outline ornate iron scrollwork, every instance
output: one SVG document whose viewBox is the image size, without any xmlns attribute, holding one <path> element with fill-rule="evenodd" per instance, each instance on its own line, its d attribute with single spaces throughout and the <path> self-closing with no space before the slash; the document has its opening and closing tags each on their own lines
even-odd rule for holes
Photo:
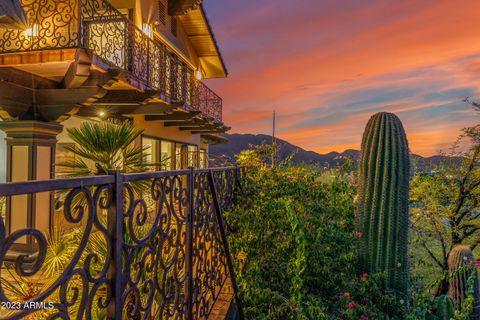
<svg viewBox="0 0 480 320">
<path fill-rule="evenodd" d="M 93 188 L 87 188 L 79 186 L 70 190 L 63 200 L 63 208 L 58 214 L 64 225 L 77 230 L 69 239 L 71 248 L 67 263 L 54 274 L 49 274 L 46 268 L 51 268 L 52 257 L 47 257 L 47 253 L 52 254 L 52 246 L 56 246 L 55 240 L 47 239 L 46 235 L 35 229 L 26 229 L 18 230 L 9 235 L 6 234 L 4 221 L 0 218 L 0 266 L 2 270 L 0 288 L 0 301 L 5 305 L 13 307 L 9 310 L 2 310 L 0 316 L 4 319 L 18 319 L 28 316 L 32 318 L 47 319 L 92 318 L 92 310 L 104 313 L 112 297 L 111 289 L 112 285 L 107 276 L 108 269 L 112 262 L 109 258 L 111 255 L 112 245 L 109 241 L 109 234 L 102 215 L 112 205 L 112 185 L 100 185 Z M 27 255 L 20 255 L 14 264 L 14 271 L 9 269 L 7 258 L 13 244 L 28 238 L 33 238 L 38 250 L 33 261 L 27 261 Z M 20 295 L 13 289 L 16 285 L 20 291 L 30 287 L 30 295 Z M 100 255 L 94 244 L 103 244 L 104 254 Z"/>
<path fill-rule="evenodd" d="M 219 201 L 214 203 L 211 184 L 208 171 L 202 170 L 159 175 L 155 172 L 139 176 L 118 174 L 121 182 L 128 178 L 128 183 L 105 183 L 109 177 L 92 177 L 77 179 L 68 183 L 77 186 L 67 191 L 58 191 L 57 227 L 63 226 L 63 232 L 56 241 L 63 239 L 60 247 L 52 238 L 35 229 L 22 229 L 7 235 L 3 218 L 0 218 L 0 301 L 6 304 L 24 303 L 43 304 L 43 308 L 36 309 L 24 308 L 0 312 L 1 319 L 20 319 L 27 316 L 40 319 L 102 319 L 112 315 L 113 310 L 121 311 L 125 319 L 185 319 L 190 314 L 195 319 L 207 319 L 220 292 L 230 274 L 224 239 L 222 243 L 218 214 L 214 205 L 230 206 L 233 202 L 233 195 L 235 188 L 235 168 L 215 171 L 214 183 L 216 187 Z M 14 244 L 27 238 L 33 239 L 37 248 L 34 258 L 20 255 L 13 265 L 7 261 Z M 41 182 L 36 192 L 49 192 L 48 182 Z M 15 288 L 34 288 L 27 295 L 19 295 Z M 1 190 L 15 190 L 16 185 L 12 184 Z M 60 267 L 49 271 L 52 262 Z"/>
<path fill-rule="evenodd" d="M 18 52 L 23 51 L 53 49 L 60 49 L 77 47 L 79 38 L 79 23 L 78 0 L 71 0 L 67 1 L 61 0 L 23 0 L 22 2 L 30 24 L 29 30 L 9 29 L 0 29 L 0 48 L 2 53 Z"/>
<path fill-rule="evenodd" d="M 140 317 L 144 319 L 147 315 L 156 319 L 182 319 L 187 311 L 185 288 L 186 280 L 186 239 L 187 217 L 187 190 L 184 183 L 185 177 L 181 176 L 173 176 L 154 179 L 150 182 L 150 191 L 148 195 L 140 196 L 134 193 L 129 186 L 131 196 L 128 201 L 128 209 L 124 217 L 125 233 L 123 248 L 125 260 L 123 273 L 126 283 L 123 295 L 124 315 L 133 318 Z"/>
<path fill-rule="evenodd" d="M 114 7 L 106 0 L 23 0 L 24 8 L 31 24 L 31 28 L 26 31 L 15 29 L 0 29 L 0 53 L 10 53 L 53 49 L 84 48 L 100 58 L 108 65 L 114 68 L 125 70 L 132 83 L 146 89 L 158 90 L 160 96 L 170 102 L 183 104 L 188 109 L 201 111 L 204 115 L 222 121 L 222 99 L 200 81 L 194 77 L 194 73 L 181 58 L 164 44 L 152 39 L 139 29 L 123 14 Z"/>
</svg>

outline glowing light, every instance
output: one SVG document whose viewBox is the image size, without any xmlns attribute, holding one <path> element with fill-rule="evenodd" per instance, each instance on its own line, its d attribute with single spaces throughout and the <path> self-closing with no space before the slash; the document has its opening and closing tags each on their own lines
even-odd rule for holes
<svg viewBox="0 0 480 320">
<path fill-rule="evenodd" d="M 153 25 L 149 24 L 144 23 L 143 25 L 142 23 L 142 29 L 143 31 L 148 37 L 153 38 L 153 31 L 152 26 Z"/>
<path fill-rule="evenodd" d="M 33 24 L 32 27 L 29 28 L 25 30 L 25 36 L 28 37 L 37 37 L 39 33 L 39 29 L 38 24 Z"/>
<path fill-rule="evenodd" d="M 104 111 L 100 111 L 99 110 L 98 115 L 100 118 L 103 118 L 108 114 Z"/>
<path fill-rule="evenodd" d="M 203 76 L 201 70 L 196 70 L 195 73 L 195 78 L 200 81 L 202 80 Z"/>
</svg>

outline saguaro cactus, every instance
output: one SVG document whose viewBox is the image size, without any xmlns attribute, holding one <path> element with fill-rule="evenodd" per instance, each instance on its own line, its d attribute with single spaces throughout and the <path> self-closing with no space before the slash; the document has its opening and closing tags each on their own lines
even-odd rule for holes
<svg viewBox="0 0 480 320">
<path fill-rule="evenodd" d="M 403 292 L 408 290 L 408 259 L 407 254 L 409 219 L 408 206 L 408 193 L 410 164 L 407 138 L 400 119 L 394 114 L 382 112 L 372 116 L 367 124 L 362 140 L 361 155 L 359 169 L 359 187 L 357 211 L 357 227 L 360 232 L 359 247 L 359 273 L 385 273 L 385 287 Z"/>
<path fill-rule="evenodd" d="M 447 295 L 443 295 L 438 297 L 435 299 L 435 313 L 436 319 L 441 320 L 449 320 L 453 318 L 454 316 L 455 308 L 453 300 Z"/>
<path fill-rule="evenodd" d="M 477 307 L 479 299 L 479 286 L 474 256 L 469 246 L 463 245 L 457 245 L 450 252 L 448 260 L 448 265 L 450 277 L 448 294 L 452 299 L 459 310 L 469 294 L 469 280 L 473 277 L 473 283 L 471 287 L 472 291 L 470 292 L 473 296 L 474 300 L 474 310 L 473 319 L 480 319 L 480 313 Z"/>
</svg>

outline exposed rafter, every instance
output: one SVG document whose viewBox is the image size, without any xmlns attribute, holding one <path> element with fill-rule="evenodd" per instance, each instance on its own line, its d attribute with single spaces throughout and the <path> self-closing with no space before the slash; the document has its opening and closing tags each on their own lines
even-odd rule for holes
<svg viewBox="0 0 480 320">
<path fill-rule="evenodd" d="M 188 126 L 193 127 L 198 127 L 203 126 L 209 124 L 209 121 L 202 119 L 194 119 L 190 121 L 179 121 L 165 122 L 164 125 L 166 127 L 184 127 Z"/>
<path fill-rule="evenodd" d="M 211 134 L 220 133 L 224 133 L 229 130 L 231 129 L 227 127 L 225 128 L 219 129 L 215 129 L 197 130 L 191 131 L 192 134 Z"/>
<path fill-rule="evenodd" d="M 145 118 L 146 121 L 186 121 L 191 120 L 201 114 L 201 112 L 199 111 L 194 111 L 186 112 L 182 111 L 178 111 L 169 114 L 159 115 L 146 115 Z"/>
<path fill-rule="evenodd" d="M 220 126 L 214 125 L 206 125 L 202 126 L 183 126 L 179 127 L 179 130 L 182 131 L 201 130 L 209 130 L 221 128 Z"/>
</svg>

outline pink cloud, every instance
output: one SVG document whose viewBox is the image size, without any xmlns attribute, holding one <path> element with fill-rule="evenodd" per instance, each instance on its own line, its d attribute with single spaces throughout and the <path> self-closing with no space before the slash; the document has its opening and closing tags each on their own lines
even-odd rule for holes
<svg viewBox="0 0 480 320">
<path fill-rule="evenodd" d="M 440 144 L 437 138 L 439 131 L 424 132 L 419 130 L 433 120 L 442 121 L 443 140 L 454 141 L 456 131 L 468 123 L 472 123 L 472 112 L 458 113 L 463 91 L 475 94 L 480 92 L 480 58 L 473 55 L 480 52 L 480 30 L 477 25 L 476 13 L 480 8 L 480 2 L 463 0 L 425 1 L 325 1 L 303 0 L 295 2 L 280 0 L 253 1 L 247 0 L 240 2 L 211 0 L 209 6 L 223 6 L 212 10 L 220 17 L 211 16 L 221 46 L 231 73 L 230 78 L 208 81 L 225 99 L 225 121 L 233 127 L 233 132 L 270 133 L 272 109 L 276 109 L 279 116 L 278 131 L 281 136 L 309 150 L 338 150 L 344 146 L 355 146 L 361 138 L 362 122 L 351 117 L 357 115 L 363 120 L 379 109 L 400 113 L 411 131 L 411 144 L 417 153 L 430 154 Z M 381 91 L 413 89 L 411 96 L 385 98 Z M 448 91 L 461 89 L 458 96 Z M 370 103 L 364 96 L 371 92 Z M 448 121 L 449 116 L 455 117 L 455 121 Z"/>
</svg>

